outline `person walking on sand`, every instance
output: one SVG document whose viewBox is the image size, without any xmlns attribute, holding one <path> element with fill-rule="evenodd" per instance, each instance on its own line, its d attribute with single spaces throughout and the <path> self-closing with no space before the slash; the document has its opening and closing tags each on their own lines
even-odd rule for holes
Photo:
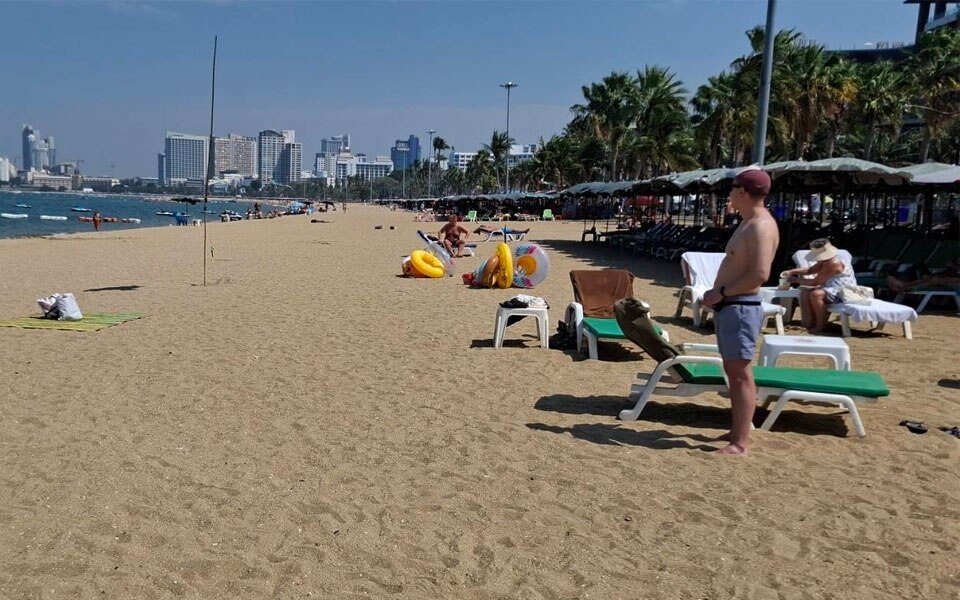
<svg viewBox="0 0 960 600">
<path fill-rule="evenodd" d="M 716 277 L 714 288 L 706 292 L 701 303 L 715 310 L 714 320 L 719 350 L 723 361 L 723 368 L 729 382 L 732 408 L 732 423 L 730 432 L 719 438 L 730 443 L 718 453 L 733 455 L 748 454 L 749 438 L 758 390 L 754 381 L 751 366 L 759 333 L 764 319 L 759 290 L 769 277 L 772 263 L 779 243 L 779 234 L 776 221 L 764 206 L 764 201 L 770 190 L 771 182 L 769 175 L 757 168 L 740 172 L 734 180 L 730 195 L 730 203 L 743 219 L 726 246 L 726 253 Z"/>
<path fill-rule="evenodd" d="M 92 220 L 96 232 L 100 231 L 100 226 L 102 222 L 102 218 L 98 210 L 97 212 L 94 213 Z"/>
</svg>

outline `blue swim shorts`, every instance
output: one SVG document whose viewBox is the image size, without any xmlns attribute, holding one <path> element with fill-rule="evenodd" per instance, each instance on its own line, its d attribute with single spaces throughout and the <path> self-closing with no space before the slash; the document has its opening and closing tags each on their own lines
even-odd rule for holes
<svg viewBox="0 0 960 600">
<path fill-rule="evenodd" d="M 714 319 L 716 333 L 720 354 L 723 359 L 741 359 L 752 360 L 754 356 L 756 345 L 764 320 L 763 309 L 758 295 L 744 295 L 726 298 L 715 308 Z"/>
</svg>

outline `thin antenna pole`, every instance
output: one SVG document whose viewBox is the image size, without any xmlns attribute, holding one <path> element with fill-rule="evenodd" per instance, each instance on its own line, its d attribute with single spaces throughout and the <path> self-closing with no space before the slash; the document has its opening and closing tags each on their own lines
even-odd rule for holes
<svg viewBox="0 0 960 600">
<path fill-rule="evenodd" d="M 215 166 L 215 149 L 213 132 L 214 124 L 215 87 L 216 73 L 216 61 L 218 36 L 215 36 L 214 43 L 211 88 L 210 122 L 208 146 L 208 158 L 206 172 L 204 181 L 203 216 L 203 285 L 205 288 L 207 281 L 207 215 L 208 197 L 210 173 Z"/>
</svg>

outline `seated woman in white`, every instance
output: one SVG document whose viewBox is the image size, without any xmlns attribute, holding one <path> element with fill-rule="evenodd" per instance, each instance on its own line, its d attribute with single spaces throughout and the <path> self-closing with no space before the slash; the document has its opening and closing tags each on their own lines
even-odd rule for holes
<svg viewBox="0 0 960 600">
<path fill-rule="evenodd" d="M 793 269 L 785 272 L 791 283 L 802 284 L 800 303 L 802 323 L 811 334 L 821 334 L 827 322 L 827 306 L 842 301 L 841 292 L 844 287 L 857 285 L 852 265 L 842 262 L 837 250 L 827 239 L 820 238 L 810 243 L 810 251 L 806 256 L 807 262 L 814 262 L 812 266 Z"/>
</svg>

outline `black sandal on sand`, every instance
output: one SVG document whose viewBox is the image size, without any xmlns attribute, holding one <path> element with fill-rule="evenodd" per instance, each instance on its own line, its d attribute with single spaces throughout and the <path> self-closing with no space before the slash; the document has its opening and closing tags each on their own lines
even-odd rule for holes
<svg viewBox="0 0 960 600">
<path fill-rule="evenodd" d="M 928 431 L 928 427 L 924 423 L 915 421 L 907 420 L 902 420 L 899 425 L 904 426 L 913 433 L 918 434 L 923 434 Z"/>
<path fill-rule="evenodd" d="M 951 427 L 940 427 L 939 430 L 949 435 L 960 439 L 960 426 L 955 426 Z"/>
</svg>

